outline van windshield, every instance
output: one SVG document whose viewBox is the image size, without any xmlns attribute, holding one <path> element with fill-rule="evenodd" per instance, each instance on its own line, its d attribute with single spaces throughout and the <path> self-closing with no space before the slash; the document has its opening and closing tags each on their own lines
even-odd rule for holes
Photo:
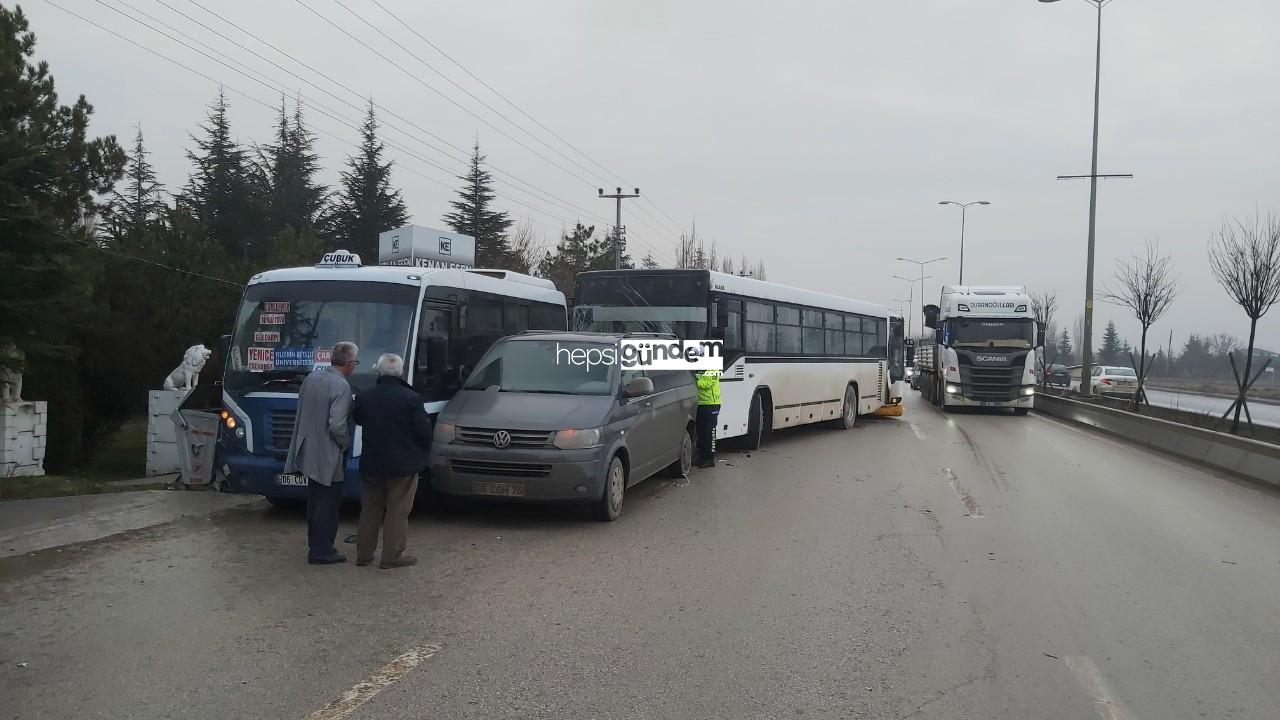
<svg viewBox="0 0 1280 720">
<path fill-rule="evenodd" d="M 595 342 L 570 342 L 550 340 L 506 340 L 495 344 L 484 356 L 463 387 L 468 390 L 496 389 L 502 392 L 540 393 L 578 395 L 609 395 L 612 391 L 612 383 L 617 362 L 617 346 L 611 343 Z"/>
</svg>

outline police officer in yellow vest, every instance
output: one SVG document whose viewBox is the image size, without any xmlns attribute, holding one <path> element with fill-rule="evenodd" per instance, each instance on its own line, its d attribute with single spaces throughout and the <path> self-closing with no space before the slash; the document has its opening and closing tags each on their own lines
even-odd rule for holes
<svg viewBox="0 0 1280 720">
<path fill-rule="evenodd" d="M 695 373 L 698 392 L 698 405 L 696 419 L 696 424 L 698 439 L 698 457 L 697 466 L 701 468 L 715 468 L 715 439 L 721 402 L 720 385 L 721 370 L 704 370 Z"/>
</svg>

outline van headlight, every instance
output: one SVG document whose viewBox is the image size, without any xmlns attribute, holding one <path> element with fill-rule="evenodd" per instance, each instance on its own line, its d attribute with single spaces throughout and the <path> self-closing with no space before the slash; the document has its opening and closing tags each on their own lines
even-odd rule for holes
<svg viewBox="0 0 1280 720">
<path fill-rule="evenodd" d="M 588 429 L 571 429 L 561 430 L 556 433 L 553 443 L 557 448 L 568 450 L 584 449 L 600 446 L 603 434 L 601 428 L 590 428 Z"/>
<path fill-rule="evenodd" d="M 452 423 L 441 422 L 437 422 L 434 427 L 433 434 L 433 444 L 450 444 L 456 437 L 456 425 Z"/>
</svg>

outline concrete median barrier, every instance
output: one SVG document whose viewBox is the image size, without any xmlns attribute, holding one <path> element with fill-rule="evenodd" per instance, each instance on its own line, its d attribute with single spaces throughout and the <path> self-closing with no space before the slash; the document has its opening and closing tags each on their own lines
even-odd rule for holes
<svg viewBox="0 0 1280 720">
<path fill-rule="evenodd" d="M 1169 455 L 1194 462 L 1211 468 L 1280 488 L 1280 446 L 1092 404 L 1049 395 L 1036 395 L 1035 412 L 1089 427 Z"/>
</svg>

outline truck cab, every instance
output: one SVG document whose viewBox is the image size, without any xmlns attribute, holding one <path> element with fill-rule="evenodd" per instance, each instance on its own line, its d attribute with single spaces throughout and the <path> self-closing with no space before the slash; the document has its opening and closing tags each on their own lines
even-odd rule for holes
<svg viewBox="0 0 1280 720">
<path fill-rule="evenodd" d="M 939 305 L 926 307 L 926 325 L 934 331 L 934 343 L 918 350 L 919 387 L 929 400 L 942 407 L 958 406 L 1007 407 L 1022 415 L 1033 406 L 1035 390 L 1035 349 L 1043 344 L 1043 330 L 1037 326 L 1025 288 L 1020 286 L 943 286 Z"/>
</svg>

